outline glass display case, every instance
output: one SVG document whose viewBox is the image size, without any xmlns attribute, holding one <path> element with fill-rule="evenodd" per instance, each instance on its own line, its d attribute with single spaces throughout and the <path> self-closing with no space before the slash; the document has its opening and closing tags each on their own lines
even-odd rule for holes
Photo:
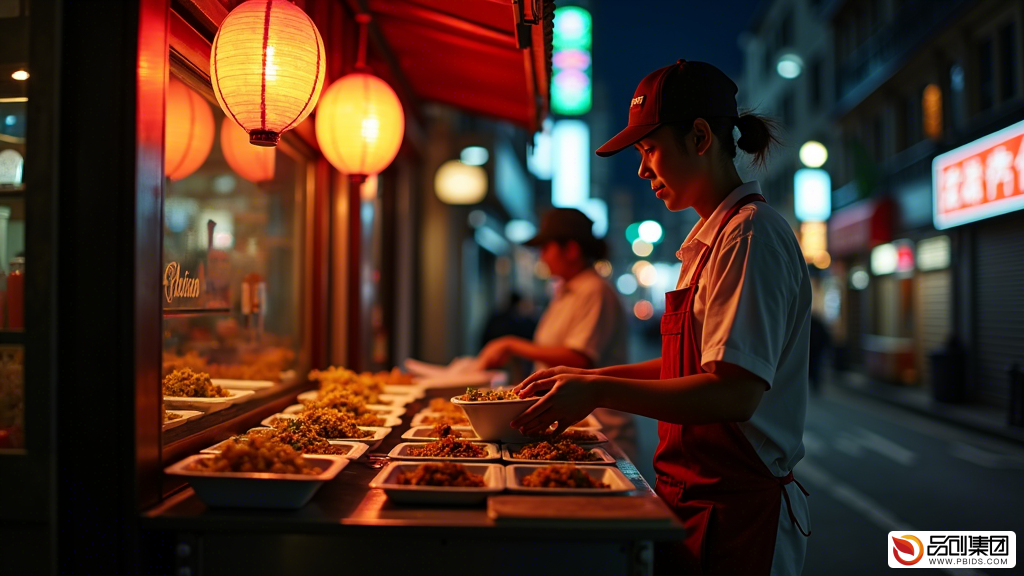
<svg viewBox="0 0 1024 576">
<path fill-rule="evenodd" d="M 311 268 L 308 207 L 314 192 L 312 152 L 294 135 L 287 134 L 275 148 L 251 145 L 247 133 L 221 111 L 213 97 L 208 81 L 172 59 L 166 91 L 162 257 L 161 263 L 163 444 L 175 442 L 267 404 L 264 400 L 304 380 L 310 366 L 311 330 L 309 303 Z"/>
</svg>

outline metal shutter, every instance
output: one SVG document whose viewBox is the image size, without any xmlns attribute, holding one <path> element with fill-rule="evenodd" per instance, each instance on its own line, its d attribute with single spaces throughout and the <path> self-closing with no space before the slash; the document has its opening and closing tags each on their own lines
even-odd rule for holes
<svg viewBox="0 0 1024 576">
<path fill-rule="evenodd" d="M 1008 367 L 1015 361 L 1024 363 L 1024 233 L 1024 216 L 1016 215 L 981 223 L 976 232 L 976 249 L 975 304 L 976 316 L 975 335 L 977 364 L 975 385 L 983 400 L 1004 404 L 1009 400 Z"/>
<path fill-rule="evenodd" d="M 932 382 L 930 366 L 928 360 L 929 353 L 943 347 L 953 329 L 952 312 L 952 275 L 949 269 L 939 271 L 919 272 L 917 276 L 916 310 L 917 350 L 919 369 L 924 383 L 930 386 Z"/>
</svg>

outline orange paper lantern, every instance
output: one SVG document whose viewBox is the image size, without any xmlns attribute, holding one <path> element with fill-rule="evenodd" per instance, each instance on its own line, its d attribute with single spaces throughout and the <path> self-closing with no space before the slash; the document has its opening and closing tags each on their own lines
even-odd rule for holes
<svg viewBox="0 0 1024 576">
<path fill-rule="evenodd" d="M 182 179 L 191 174 L 203 164 L 211 151 L 214 137 L 214 120 L 211 108 L 204 98 L 181 82 L 172 77 L 167 86 L 165 114 L 165 175 L 173 181 Z"/>
<path fill-rule="evenodd" d="M 245 131 L 226 116 L 222 122 L 220 139 L 221 147 L 225 160 L 235 173 L 249 181 L 256 183 L 273 180 L 275 173 L 275 149 L 251 144 Z"/>
<path fill-rule="evenodd" d="M 363 72 L 356 72 L 345 76 L 333 83 L 324 93 L 318 108 L 315 124 L 317 140 L 325 157 L 341 172 L 357 175 L 372 175 L 383 171 L 393 160 L 397 154 L 404 135 L 404 112 L 398 97 L 388 84 L 374 75 Z"/>
<path fill-rule="evenodd" d="M 323 41 L 315 25 L 304 11 L 286 0 L 251 0 L 236 7 L 222 22 L 211 48 L 211 74 L 214 93 L 224 113 L 247 131 L 253 144 L 275 147 L 282 133 L 294 127 L 309 115 L 316 105 L 327 73 Z"/>
</svg>

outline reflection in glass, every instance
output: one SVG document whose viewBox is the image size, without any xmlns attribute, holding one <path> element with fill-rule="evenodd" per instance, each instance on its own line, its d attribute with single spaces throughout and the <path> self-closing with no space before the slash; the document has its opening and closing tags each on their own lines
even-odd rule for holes
<svg viewBox="0 0 1024 576">
<path fill-rule="evenodd" d="M 278 385 L 308 370 L 302 310 L 305 162 L 285 137 L 277 148 L 258 148 L 244 141 L 245 147 L 256 148 L 260 155 L 247 148 L 235 148 L 235 131 L 242 131 L 216 107 L 204 100 L 202 104 L 212 111 L 212 148 L 192 173 L 167 181 L 164 205 L 163 278 L 164 375 L 186 368 L 209 376 L 221 387 L 248 386 L 253 383 L 223 383 L 221 379 L 273 382 Z"/>
</svg>

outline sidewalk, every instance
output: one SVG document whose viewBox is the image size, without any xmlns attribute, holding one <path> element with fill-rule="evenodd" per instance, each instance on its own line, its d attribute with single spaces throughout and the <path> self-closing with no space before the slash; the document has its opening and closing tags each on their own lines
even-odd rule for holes
<svg viewBox="0 0 1024 576">
<path fill-rule="evenodd" d="M 1024 445 L 1024 427 L 1012 427 L 1007 424 L 1007 409 L 980 404 L 945 404 L 934 401 L 928 389 L 921 387 L 900 386 L 877 381 L 859 373 L 849 372 L 832 372 L 831 383 L 842 388 L 864 396 L 947 422 Z"/>
</svg>

